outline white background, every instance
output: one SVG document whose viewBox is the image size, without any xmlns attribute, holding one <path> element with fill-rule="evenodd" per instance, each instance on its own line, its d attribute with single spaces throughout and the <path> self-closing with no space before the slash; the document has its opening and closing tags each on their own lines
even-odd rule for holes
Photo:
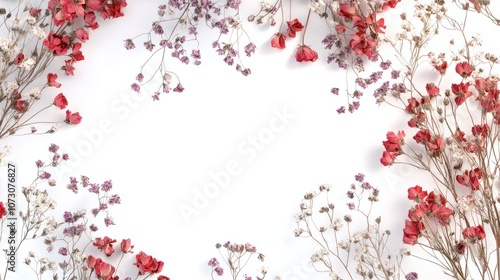
<svg viewBox="0 0 500 280">
<path fill-rule="evenodd" d="M 61 131 L 53 135 L 12 137 L 0 143 L 13 146 L 13 154 L 9 159 L 18 164 L 20 185 L 27 186 L 35 175 L 34 161 L 40 159 L 47 160 L 49 143 L 55 143 L 70 154 L 69 169 L 53 175 L 61 187 L 60 210 L 77 210 L 88 202 L 75 200 L 71 193 L 64 189 L 69 176 L 87 175 L 94 182 L 113 181 L 114 190 L 121 195 L 122 204 L 111 209 L 116 225 L 101 232 L 117 239 L 131 238 L 137 252 L 142 250 L 165 262 L 163 273 L 173 279 L 209 279 L 210 270 L 206 263 L 212 257 L 219 257 L 213 244 L 228 241 L 243 243 L 250 242 L 266 255 L 269 280 L 280 274 L 286 279 L 328 279 L 327 275 L 316 275 L 307 264 L 309 257 L 316 248 L 310 239 L 293 238 L 294 216 L 298 211 L 301 199 L 305 192 L 315 190 L 320 184 L 331 183 L 337 207 L 345 208 L 347 188 L 358 172 L 365 173 L 369 182 L 381 190 L 379 209 L 382 213 L 383 227 L 393 230 L 393 249 L 402 247 L 402 228 L 410 204 L 406 199 L 406 189 L 417 184 L 416 174 L 404 167 L 383 168 L 379 163 L 386 131 L 396 130 L 406 122 L 395 110 L 374 104 L 371 91 L 366 92 L 359 113 L 339 115 L 334 110 L 345 103 L 344 96 L 333 96 L 329 91 L 332 86 L 345 87 L 345 73 L 325 63 L 327 54 L 319 42 L 326 32 L 309 30 L 308 43 L 319 52 L 320 59 L 314 63 L 297 64 L 293 56 L 299 38 L 287 41 L 287 48 L 282 51 L 270 48 L 269 40 L 277 29 L 248 26 L 253 41 L 257 46 L 256 56 L 245 61 L 253 73 L 245 78 L 226 64 L 208 47 L 216 34 L 205 35 L 201 66 L 184 66 L 171 59 L 171 68 L 181 77 L 185 92 L 162 95 L 160 102 L 153 102 L 149 92 L 138 94 L 131 91 L 130 86 L 141 65 L 151 54 L 141 48 L 140 38 L 136 43 L 138 48 L 132 51 L 123 49 L 123 40 L 148 30 L 160 1 L 143 1 L 129 1 L 124 18 L 103 22 L 82 49 L 86 59 L 76 64 L 75 77 L 61 78 L 62 88 L 46 90 L 47 102 L 61 90 L 67 96 L 71 110 L 81 112 L 83 122 L 76 126 L 64 126 Z M 182 206 L 192 206 L 198 191 L 215 180 L 209 174 L 223 171 L 229 162 L 238 162 L 240 173 L 230 177 L 230 183 L 187 219 L 180 212 Z M 238 147 L 251 147 L 249 141 L 267 129 L 279 110 L 294 115 L 281 131 L 274 131 L 272 139 L 251 157 Z M 423 270 L 409 258 L 406 272 L 417 271 L 423 279 L 435 272 Z M 54 108 L 49 117 L 63 119 L 65 113 Z M 33 274 L 27 269 L 22 269 L 20 279 L 31 279 Z M 103 121 L 111 124 L 110 132 L 99 130 Z M 306 15 L 296 11 L 303 22 Z M 391 15 L 386 15 L 386 23 L 390 23 Z"/>
</svg>

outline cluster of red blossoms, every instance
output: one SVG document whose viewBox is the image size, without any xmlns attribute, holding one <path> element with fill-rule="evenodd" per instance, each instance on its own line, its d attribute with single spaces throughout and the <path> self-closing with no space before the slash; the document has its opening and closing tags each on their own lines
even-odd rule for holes
<svg viewBox="0 0 500 280">
<path fill-rule="evenodd" d="M 352 34 L 349 44 L 355 55 L 359 55 L 363 54 L 370 58 L 376 54 L 377 40 L 377 33 L 384 33 L 382 29 L 386 28 L 383 18 L 375 20 L 371 13 L 367 18 L 363 14 L 354 4 L 347 3 L 340 4 L 338 13 L 344 23 L 339 23 L 334 27 L 338 34 L 344 34 L 347 30 L 345 23 L 351 23 L 356 31 L 356 32 Z M 392 1 L 392 7 L 395 7 L 397 3 L 396 1 Z"/>
<path fill-rule="evenodd" d="M 384 166 L 388 166 L 392 164 L 397 156 L 401 155 L 402 154 L 402 150 L 401 148 L 404 143 L 404 139 L 405 135 L 404 131 L 400 131 L 396 134 L 393 132 L 388 132 L 386 136 L 387 140 L 382 142 L 385 148 L 385 150 L 380 161 Z"/>
<path fill-rule="evenodd" d="M 21 113 L 27 112 L 30 106 L 30 101 L 22 99 L 21 93 L 17 91 L 12 94 L 10 99 L 12 108 Z M 65 122 L 69 124 L 78 124 L 81 122 L 82 118 L 78 112 L 74 113 L 67 109 Z M 59 93 L 53 100 L 53 105 L 60 109 L 64 109 L 68 106 L 68 102 L 66 98 L 63 93 Z M 49 73 L 47 76 L 47 82 L 44 87 L 53 87 L 58 88 L 62 85 L 56 81 L 57 77 L 57 74 Z M 37 100 L 40 97 L 34 96 Z M 32 93 L 35 94 L 40 94 L 38 93 Z"/>
<path fill-rule="evenodd" d="M 493 114 L 496 123 L 500 123 L 500 112 L 499 93 L 497 81 L 489 77 L 485 78 L 478 78 L 474 80 L 474 87 L 468 82 L 453 83 L 451 86 L 451 91 L 455 96 L 454 100 L 456 105 L 459 106 L 463 104 L 466 100 L 474 95 L 470 88 L 475 89 L 477 95 L 476 99 L 484 111 Z M 463 78 L 461 79 L 466 79 L 470 77 L 474 69 L 468 62 L 459 62 L 455 67 L 455 72 Z M 439 89 L 431 84 L 427 84 L 426 88 L 430 98 L 434 97 L 439 94 Z M 449 64 L 444 60 L 441 65 L 436 65 L 435 68 L 441 75 L 445 74 Z M 431 86 L 431 91 L 427 88 Z"/>
<path fill-rule="evenodd" d="M 446 206 L 446 198 L 441 194 L 436 194 L 435 192 L 427 193 L 427 191 L 423 191 L 419 185 L 408 189 L 408 199 L 416 202 L 417 203 L 408 213 L 409 220 L 405 220 L 405 227 L 403 230 L 403 243 L 412 245 L 416 244 L 418 238 L 422 231 L 426 229 L 425 224 L 429 222 L 431 218 L 435 218 L 442 225 L 447 225 L 453 212 L 453 211 Z"/>
<path fill-rule="evenodd" d="M 90 255 L 87 260 L 87 265 L 90 270 L 91 268 L 91 273 L 95 273 L 97 278 L 103 280 L 117 280 L 120 278 L 116 274 L 116 268 L 110 264 L 105 262 L 100 258 L 96 258 Z M 146 275 L 151 276 L 162 271 L 164 263 L 148 255 L 141 251 L 135 256 L 137 261 L 133 264 L 139 269 L 138 275 Z M 93 244 L 96 248 L 105 253 L 107 257 L 112 256 L 115 251 L 113 245 L 116 241 L 116 239 L 112 239 L 106 236 L 103 238 L 96 238 Z M 130 239 L 123 239 L 120 244 L 120 250 L 122 254 L 133 253 L 132 249 L 134 248 Z M 170 280 L 170 278 L 161 274 L 156 280 Z M 130 277 L 125 279 L 131 279 Z"/>
<path fill-rule="evenodd" d="M 48 9 L 52 16 L 53 23 L 57 26 L 61 26 L 67 24 L 74 25 L 76 19 L 82 18 L 85 26 L 78 28 L 74 27 L 70 33 L 63 31 L 59 33 L 50 32 L 42 44 L 54 53 L 54 55 L 60 56 L 65 55 L 71 48 L 71 53 L 68 60 L 66 60 L 63 69 L 67 75 L 74 75 L 74 69 L 73 64 L 77 61 L 85 59 L 80 50 L 83 42 L 89 39 L 89 34 L 87 30 L 96 30 L 99 26 L 96 20 L 96 12 L 104 19 L 123 17 L 123 8 L 127 6 L 126 0 L 50 0 L 48 4 Z M 29 13 L 36 18 L 40 16 L 40 10 L 32 8 Z M 80 42 L 75 42 L 76 37 Z"/>
<path fill-rule="evenodd" d="M 301 45 L 297 50 L 295 57 L 296 61 L 301 62 L 315 62 L 318 58 L 318 54 L 313 50 L 309 47 L 305 45 Z M 297 18 L 291 21 L 287 21 L 287 33 L 290 38 L 296 38 L 296 33 L 301 31 L 305 28 Z M 273 48 L 284 49 L 286 46 L 285 42 L 286 38 L 286 35 L 280 32 L 278 32 L 272 37 L 271 41 L 271 45 Z"/>
<path fill-rule="evenodd" d="M 477 100 L 484 111 L 491 113 L 494 118 L 495 123 L 500 123 L 500 113 L 499 92 L 496 81 L 489 78 L 479 78 L 475 80 L 475 89 L 477 93 Z M 408 126 L 412 128 L 418 128 L 423 127 L 427 119 L 425 112 L 431 106 L 431 100 L 440 95 L 440 89 L 433 83 L 427 83 L 425 89 L 427 94 L 422 97 L 420 101 L 413 97 L 408 99 L 405 111 L 411 115 Z M 489 132 L 489 128 L 487 124 L 482 125 L 474 125 L 472 129 L 473 140 L 467 140 L 464 132 L 458 129 L 453 136 L 456 141 L 460 144 L 465 151 L 472 153 L 485 149 L 486 139 Z M 441 136 L 433 135 L 427 128 L 421 128 L 413 138 L 417 144 L 423 144 L 429 156 L 434 157 L 438 156 L 445 148 L 445 141 Z M 391 165 L 397 156 L 401 154 L 399 147 L 395 148 L 395 144 L 402 143 L 402 136 L 401 140 L 395 139 L 393 132 L 389 132 L 387 137 L 388 141 L 383 142 L 386 149 L 381 159 L 381 163 L 385 166 Z M 447 91 L 446 95 L 454 94 L 454 100 L 457 107 L 463 104 L 469 97 L 473 96 L 470 83 L 461 81 L 463 82 L 451 84 L 451 89 Z M 459 62 L 455 68 L 455 72 L 464 80 L 472 75 L 473 68 L 466 62 Z M 446 74 L 448 63 L 445 61 L 434 67 L 442 75 Z M 391 145 L 385 144 L 392 141 L 396 142 Z M 404 136 L 404 131 L 397 134 Z M 474 190 L 477 186 L 470 186 Z"/>
<path fill-rule="evenodd" d="M 384 33 L 383 31 L 386 27 L 383 18 L 377 19 L 375 16 L 376 13 L 371 13 L 367 16 L 364 15 L 360 8 L 353 4 L 349 3 L 341 3 L 335 16 L 340 22 L 335 27 L 335 31 L 339 34 L 346 35 L 346 31 L 352 29 L 356 31 L 350 35 L 349 47 L 351 48 L 355 55 L 365 55 L 369 58 L 375 56 L 378 43 L 377 38 L 379 33 Z M 299 47 L 295 55 L 296 61 L 301 62 L 308 61 L 313 62 L 318 59 L 318 54 L 309 47 L 304 44 L 302 39 L 302 43 Z M 287 33 L 290 38 L 294 38 L 296 34 L 306 28 L 302 24 L 298 19 L 287 21 Z M 283 50 L 286 46 L 285 42 L 286 36 L 283 32 L 279 31 L 271 38 L 271 46 Z M 390 0 L 376 7 L 372 7 L 374 11 L 379 12 L 387 8 L 394 8 L 400 0 Z"/>
</svg>

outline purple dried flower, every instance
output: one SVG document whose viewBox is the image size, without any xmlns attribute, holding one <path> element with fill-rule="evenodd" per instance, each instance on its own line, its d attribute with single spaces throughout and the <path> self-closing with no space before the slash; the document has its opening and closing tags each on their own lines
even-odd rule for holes
<svg viewBox="0 0 500 280">
<path fill-rule="evenodd" d="M 75 194 L 78 193 L 78 187 L 76 183 L 71 183 L 67 185 L 67 189 L 68 189 L 75 193 Z"/>
<path fill-rule="evenodd" d="M 246 243 L 245 246 L 245 250 L 251 253 L 255 253 L 256 251 L 256 247 L 248 243 Z"/>
<path fill-rule="evenodd" d="M 51 176 L 51 174 L 47 172 L 43 171 L 39 176 L 40 179 L 49 179 Z"/>
<path fill-rule="evenodd" d="M 405 279 L 407 280 L 418 280 L 418 274 L 415 272 L 411 272 L 409 273 L 405 276 Z"/>
<path fill-rule="evenodd" d="M 189 30 L 188 33 L 189 35 L 193 35 L 196 36 L 198 34 L 197 29 L 195 26 L 191 26 L 187 29 Z"/>
<path fill-rule="evenodd" d="M 133 83 L 131 86 L 131 89 L 135 91 L 136 92 L 140 92 L 140 87 L 137 83 Z"/>
<path fill-rule="evenodd" d="M 56 153 L 59 148 L 60 147 L 55 144 L 51 144 L 49 148 L 49 151 L 53 153 Z"/>
<path fill-rule="evenodd" d="M 135 45 L 131 39 L 127 39 L 123 41 L 125 42 L 124 45 L 127 50 L 134 49 L 135 47 Z"/>
<path fill-rule="evenodd" d="M 183 92 L 184 88 L 180 83 L 172 90 L 175 92 L 179 92 L 179 93 Z"/>
<path fill-rule="evenodd" d="M 155 45 L 150 41 L 146 41 L 145 43 L 144 41 L 144 46 L 148 51 L 152 51 Z"/>
<path fill-rule="evenodd" d="M 365 182 L 363 183 L 362 183 L 361 187 L 364 189 L 368 190 L 372 189 L 372 187 L 370 183 L 369 182 Z"/>
<path fill-rule="evenodd" d="M 359 174 L 355 175 L 355 180 L 359 182 L 363 182 L 364 180 L 365 175 L 361 173 L 357 173 Z"/>
<path fill-rule="evenodd" d="M 392 79 L 396 79 L 399 78 L 400 74 L 400 71 L 393 70 L 392 72 L 391 70 L 391 77 Z"/>
<path fill-rule="evenodd" d="M 44 163 L 43 161 L 39 160 L 38 160 L 35 162 L 37 167 L 39 168 L 43 167 Z"/>
<path fill-rule="evenodd" d="M 216 272 L 218 276 L 222 276 L 223 275 L 223 271 L 224 272 L 222 267 L 217 267 L 216 269 L 215 267 L 215 272 Z"/>
<path fill-rule="evenodd" d="M 68 223 L 72 223 L 73 221 L 73 216 L 71 212 L 65 211 L 63 217 L 65 222 Z"/>
<path fill-rule="evenodd" d="M 67 248 L 63 247 L 61 247 L 58 251 L 58 253 L 64 256 L 67 256 L 68 252 Z"/>
<path fill-rule="evenodd" d="M 69 159 L 69 155 L 67 153 L 63 153 L 62 158 L 64 161 L 70 160 Z"/>
<path fill-rule="evenodd" d="M 102 191 L 107 192 L 112 189 L 112 181 L 110 180 L 105 181 L 102 185 L 101 188 Z"/>
<path fill-rule="evenodd" d="M 193 48 L 191 56 L 192 57 L 195 59 L 201 59 L 201 55 L 200 50 L 194 50 Z"/>
<path fill-rule="evenodd" d="M 121 203 L 121 197 L 120 199 L 119 195 L 115 194 L 110 198 L 109 198 L 108 202 L 110 205 L 119 204 Z"/>
<path fill-rule="evenodd" d="M 355 204 L 353 203 L 347 203 L 347 205 L 350 210 L 354 210 L 355 208 Z"/>
<path fill-rule="evenodd" d="M 89 192 L 95 193 L 99 193 L 99 189 L 100 189 L 98 184 L 92 183 L 88 189 Z"/>
<path fill-rule="evenodd" d="M 210 267 L 214 267 L 219 266 L 219 263 L 217 259 L 215 258 L 213 258 L 209 260 L 208 264 Z"/>
<path fill-rule="evenodd" d="M 104 220 L 105 224 L 107 227 L 111 225 L 115 225 L 115 224 L 112 218 L 105 218 Z"/>
<path fill-rule="evenodd" d="M 255 53 L 256 48 L 255 44 L 251 43 L 250 43 L 246 45 L 244 49 L 247 56 L 249 57 L 254 53 Z"/>
<path fill-rule="evenodd" d="M 159 22 L 153 22 L 152 27 L 153 32 L 156 34 L 160 35 L 164 33 L 164 31 L 162 27 Z"/>
<path fill-rule="evenodd" d="M 383 61 L 380 63 L 380 67 L 384 70 L 386 70 L 391 66 L 392 62 L 388 60 L 388 61 L 383 62 L 385 61 Z"/>
</svg>

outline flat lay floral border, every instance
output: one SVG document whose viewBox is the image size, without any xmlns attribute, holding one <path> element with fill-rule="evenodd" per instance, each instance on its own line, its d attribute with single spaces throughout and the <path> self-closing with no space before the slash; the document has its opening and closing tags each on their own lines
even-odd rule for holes
<svg viewBox="0 0 500 280">
<path fill-rule="evenodd" d="M 250 24 L 267 25 L 274 31 L 269 36 L 269 45 L 276 49 L 290 48 L 289 41 L 297 38 L 299 42 L 294 57 L 297 63 L 318 63 L 324 60 L 346 74 L 345 88 L 334 87 L 327 93 L 346 97 L 346 104 L 336 109 L 339 114 L 361 110 L 361 99 L 406 115 L 407 128 L 403 129 L 384 128 L 387 139 L 380 139 L 380 164 L 384 166 L 405 165 L 426 175 L 434 184 L 408 186 L 408 216 L 401 224 L 403 235 L 400 249 L 389 247 L 395 242 L 381 217 L 373 214 L 380 203 L 382 190 L 370 184 L 363 173 L 356 173 L 341 202 L 334 202 L 330 185 L 324 184 L 304 195 L 295 218 L 297 226 L 293 233 L 297 237 L 304 237 L 320 248 L 308 257 L 313 268 L 329 279 L 418 279 L 418 271 L 406 270 L 403 259 L 413 257 L 425 260 L 453 279 L 500 279 L 500 185 L 498 181 L 500 108 L 496 54 L 484 50 L 473 18 L 487 19 L 492 28 L 499 27 L 500 20 L 495 17 L 500 6 L 487 0 L 434 0 L 430 1 L 392 0 L 309 0 L 307 6 L 294 0 L 256 3 L 255 11 L 241 10 L 242 0 L 214 2 L 207 0 L 169 0 L 157 8 L 155 20 L 145 26 L 146 32 L 133 38 L 124 38 L 124 47 L 134 53 L 140 44 L 151 56 L 140 69 L 160 61 L 151 75 L 140 71 L 131 85 L 134 94 L 150 94 L 155 102 L 186 91 L 190 88 L 169 64 L 171 60 L 200 65 L 203 57 L 213 51 L 223 62 L 245 76 L 251 75 L 251 57 L 260 53 L 245 28 Z M 167 279 L 164 262 L 138 249 L 130 239 L 117 240 L 99 233 L 101 227 L 116 227 L 112 214 L 113 205 L 122 204 L 120 196 L 113 192 L 112 180 L 94 184 L 87 176 L 72 177 L 62 186 L 51 177 L 51 170 L 64 164 L 72 156 L 55 144 L 50 144 L 48 160 L 33 159 L 37 169 L 30 186 L 22 186 L 22 203 L 14 205 L 10 192 L 0 200 L 0 216 L 2 220 L 0 243 L 5 253 L 5 262 L 0 263 L 1 279 L 10 279 L 13 257 L 21 246 L 32 242 L 47 248 L 42 252 L 31 251 L 21 261 L 36 279 Z M 0 67 L 0 139 L 16 136 L 55 133 L 64 125 L 77 125 L 86 120 L 79 113 L 69 110 L 68 94 L 59 91 L 58 75 L 78 75 L 74 64 L 85 59 L 82 46 L 105 21 L 126 16 L 127 0 L 49 0 L 36 3 L 21 1 L 12 9 L 1 8 Z M 224 241 L 214 246 L 220 253 L 207 261 L 210 279 L 263 279 L 269 276 L 264 261 L 265 257 L 253 244 Z M 96 202 L 85 209 L 59 210 L 51 194 L 55 190 Z M 16 186 L 16 167 L 7 162 L 11 147 L 6 146 L 0 153 L 0 164 L 7 165 L 9 188 Z M 305 35 L 324 31 L 322 42 L 327 53 L 325 60 L 310 45 Z M 384 16 L 395 12 L 401 5 L 412 8 L 399 13 L 398 24 L 386 25 Z M 198 34 L 213 34 L 212 50 L 200 49 Z M 444 48 L 434 43 L 443 29 L 455 35 Z M 43 120 L 41 112 L 53 110 L 61 121 Z M 132 276 L 122 264 L 122 259 L 132 259 L 135 272 Z M 145 92 L 144 85 L 161 80 L 155 92 Z M 304 13 L 292 18 L 292 7 L 301 9 Z M 257 273 L 246 271 L 254 263 L 260 267 Z M 312 17 L 320 17 L 321 25 L 313 25 Z M 8 220 L 19 216 L 19 227 Z M 411 252 L 414 247 L 419 247 L 418 255 Z M 51 66 L 59 67 L 57 74 Z"/>
</svg>

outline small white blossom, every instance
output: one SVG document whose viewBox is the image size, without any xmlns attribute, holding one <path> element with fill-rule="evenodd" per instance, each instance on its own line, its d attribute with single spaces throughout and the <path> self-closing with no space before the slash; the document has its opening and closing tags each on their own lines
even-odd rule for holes
<svg viewBox="0 0 500 280">
<path fill-rule="evenodd" d="M 36 87 L 32 89 L 27 93 L 27 96 L 31 98 L 38 99 L 40 98 L 40 89 L 37 87 Z"/>
<path fill-rule="evenodd" d="M 11 147 L 6 145 L 3 150 L 4 151 L 0 151 L 0 166 L 4 166 L 6 163 L 6 159 L 11 153 Z"/>
<path fill-rule="evenodd" d="M 296 222 L 300 222 L 300 221 L 304 220 L 304 216 L 301 212 L 300 214 L 296 214 L 294 217 L 294 218 Z"/>
<path fill-rule="evenodd" d="M 342 280 L 339 275 L 333 272 L 329 272 L 329 276 L 331 280 Z"/>
<path fill-rule="evenodd" d="M 77 263 L 82 264 L 85 260 L 87 256 L 82 252 L 79 251 L 79 250 L 75 250 L 70 254 L 72 255 L 72 259 Z"/>
<path fill-rule="evenodd" d="M 50 131 L 52 133 L 56 132 L 60 130 L 60 124 L 58 123 L 54 123 L 51 128 Z"/>
<path fill-rule="evenodd" d="M 20 67 L 23 69 L 28 71 L 32 69 L 35 64 L 35 62 L 32 58 L 28 58 L 24 60 L 19 66 Z"/>
<path fill-rule="evenodd" d="M 474 198 L 471 196 L 467 196 L 463 197 L 458 197 L 457 200 L 458 204 L 458 208 L 460 212 L 464 213 L 470 210 L 471 207 L 474 203 Z"/>
<path fill-rule="evenodd" d="M 5 94 L 8 95 L 9 95 L 19 88 L 19 85 L 16 83 L 8 81 L 4 81 L 6 82 L 2 83 L 2 88 Z"/>
<path fill-rule="evenodd" d="M 47 38 L 47 35 L 43 29 L 37 26 L 33 26 L 31 30 L 31 31 L 38 39 L 43 40 Z"/>
<path fill-rule="evenodd" d="M 464 160 L 465 156 L 464 150 L 452 139 L 450 137 L 447 142 L 449 143 L 446 147 L 449 152 L 447 153 L 451 156 L 450 157 L 453 162 L 459 162 L 463 160 Z"/>
<path fill-rule="evenodd" d="M 315 12 L 317 13 L 321 12 L 319 11 L 327 4 L 322 0 L 312 0 L 310 3 L 310 9 Z"/>
<path fill-rule="evenodd" d="M 31 15 L 27 15 L 25 19 L 25 22 L 30 25 L 32 25 L 36 22 L 36 18 L 32 17 Z"/>
<path fill-rule="evenodd" d="M 238 29 L 240 29 L 242 25 L 242 22 L 240 18 L 238 17 L 240 16 L 236 16 L 232 18 L 232 22 L 231 23 L 233 27 L 233 28 Z"/>
<path fill-rule="evenodd" d="M 336 231 L 340 231 L 340 230 L 343 226 L 342 221 L 338 218 L 336 218 L 331 225 L 332 228 Z"/>
</svg>

